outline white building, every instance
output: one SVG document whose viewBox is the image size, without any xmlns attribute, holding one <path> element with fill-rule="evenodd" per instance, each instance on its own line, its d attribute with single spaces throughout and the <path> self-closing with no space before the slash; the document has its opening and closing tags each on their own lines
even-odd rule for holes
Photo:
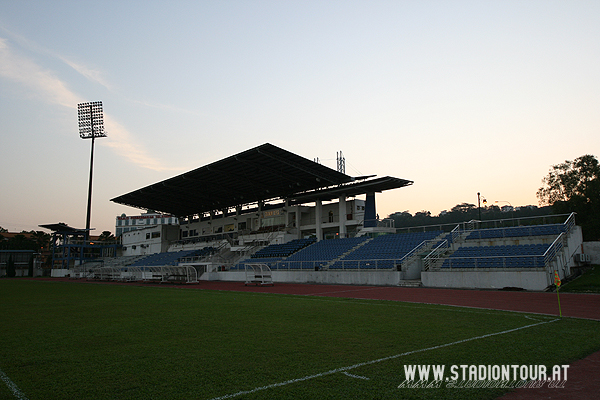
<svg viewBox="0 0 600 400">
<path fill-rule="evenodd" d="M 149 211 L 140 215 L 132 216 L 128 216 L 125 214 L 116 217 L 115 236 L 118 237 L 127 232 L 134 230 L 146 228 L 150 226 L 161 225 L 179 225 L 179 219 L 169 214 L 158 213 L 153 211 Z"/>
<path fill-rule="evenodd" d="M 163 224 L 136 228 L 122 234 L 122 254 L 125 256 L 136 256 L 153 254 L 167 251 L 171 243 L 176 241 L 179 237 L 179 226 Z"/>
</svg>

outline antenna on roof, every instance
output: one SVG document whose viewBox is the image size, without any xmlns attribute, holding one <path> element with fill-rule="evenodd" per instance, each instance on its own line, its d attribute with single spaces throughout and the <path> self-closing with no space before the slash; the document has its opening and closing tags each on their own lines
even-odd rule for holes
<svg viewBox="0 0 600 400">
<path fill-rule="evenodd" d="M 345 174 L 345 158 L 342 153 L 342 151 L 338 151 L 340 152 L 336 152 L 337 160 L 337 171 L 342 173 Z"/>
</svg>

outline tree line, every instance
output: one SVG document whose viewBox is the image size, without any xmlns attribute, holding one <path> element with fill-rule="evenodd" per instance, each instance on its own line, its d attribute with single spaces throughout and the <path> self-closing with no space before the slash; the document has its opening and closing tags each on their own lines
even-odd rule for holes
<svg viewBox="0 0 600 400">
<path fill-rule="evenodd" d="M 548 215 L 553 212 L 549 206 L 541 207 L 530 205 L 516 208 L 509 211 L 503 211 L 499 206 L 495 205 L 478 207 L 477 205 L 468 203 L 456 204 L 450 211 L 442 211 L 439 215 L 434 215 L 429 211 L 424 210 L 416 213 L 414 215 L 407 211 L 392 213 L 388 218 L 394 219 L 396 228 L 413 227 L 419 226 L 455 224 L 472 220 L 498 220 L 512 218 L 521 218 Z"/>
<path fill-rule="evenodd" d="M 42 231 L 23 231 L 19 234 L 13 235 L 7 235 L 8 231 L 0 226 L 0 250 L 32 250 L 38 252 L 48 248 L 50 243 L 51 235 Z"/>
<path fill-rule="evenodd" d="M 594 155 L 584 155 L 572 161 L 568 160 L 562 163 L 552 166 L 547 176 L 542 179 L 542 185 L 536 193 L 539 203 L 539 207 L 533 205 L 518 207 L 511 211 L 507 212 L 495 205 L 481 207 L 468 203 L 458 204 L 449 211 L 445 211 L 435 216 L 425 210 L 412 214 L 407 211 L 393 213 L 388 217 L 395 221 L 396 228 L 430 225 L 440 225 L 464 222 L 471 220 L 489 220 L 530 217 L 554 214 L 568 214 L 575 211 L 577 224 L 582 227 L 584 240 L 589 241 L 600 240 L 600 163 Z"/>
</svg>

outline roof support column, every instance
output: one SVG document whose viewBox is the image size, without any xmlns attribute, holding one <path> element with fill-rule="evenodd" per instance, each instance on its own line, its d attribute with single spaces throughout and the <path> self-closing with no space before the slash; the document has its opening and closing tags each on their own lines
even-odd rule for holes
<svg viewBox="0 0 600 400">
<path fill-rule="evenodd" d="M 301 225 L 301 206 L 297 204 L 295 214 L 296 212 L 296 220 L 297 238 L 300 239 L 302 238 Z"/>
<path fill-rule="evenodd" d="M 375 200 L 375 192 L 371 192 L 366 194 L 365 208 L 364 221 L 364 227 L 376 227 L 377 225 L 376 209 Z"/>
<path fill-rule="evenodd" d="M 258 211 L 257 228 L 255 229 L 259 229 L 263 226 L 262 225 L 263 210 L 264 202 L 263 201 L 259 201 L 258 204 Z"/>
<path fill-rule="evenodd" d="M 316 231 L 317 241 L 321 241 L 323 239 L 322 220 L 322 201 L 320 200 L 316 200 L 315 215 L 315 225 Z"/>
<path fill-rule="evenodd" d="M 346 196 L 347 195 L 343 194 L 339 197 L 339 237 L 342 238 L 346 238 L 347 236 L 346 225 L 347 216 L 346 203 Z"/>
<path fill-rule="evenodd" d="M 292 217 L 293 213 L 291 211 L 290 213 L 289 199 L 285 199 L 284 206 L 284 215 L 286 228 L 286 232 L 288 232 L 291 227 L 292 229 L 292 223 L 293 219 Z"/>
<path fill-rule="evenodd" d="M 235 210 L 235 215 L 234 219 L 235 223 L 234 229 L 235 227 L 235 231 L 238 231 L 239 229 L 239 223 L 238 219 L 240 215 L 241 210 L 241 206 L 240 205 L 236 205 Z"/>
</svg>

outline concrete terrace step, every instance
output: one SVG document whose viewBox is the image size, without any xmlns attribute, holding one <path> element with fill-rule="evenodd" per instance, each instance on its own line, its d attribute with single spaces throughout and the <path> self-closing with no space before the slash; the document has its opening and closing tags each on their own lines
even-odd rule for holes
<svg viewBox="0 0 600 400">
<path fill-rule="evenodd" d="M 420 279 L 418 280 L 400 280 L 398 284 L 398 286 L 403 287 L 421 287 L 422 285 L 422 283 Z"/>
</svg>

